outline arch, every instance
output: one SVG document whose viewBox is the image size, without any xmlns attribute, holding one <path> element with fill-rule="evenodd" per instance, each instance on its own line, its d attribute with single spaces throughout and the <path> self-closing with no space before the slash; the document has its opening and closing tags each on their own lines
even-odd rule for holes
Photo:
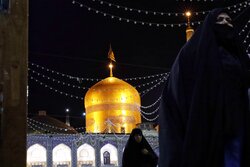
<svg viewBox="0 0 250 167">
<path fill-rule="evenodd" d="M 96 166 L 95 165 L 95 149 L 91 146 L 88 144 L 86 143 L 82 145 L 77 149 L 77 165 L 78 167 L 82 167 L 82 165 Z"/>
<path fill-rule="evenodd" d="M 118 166 L 118 152 L 116 147 L 111 144 L 107 143 L 109 144 L 104 145 L 101 149 L 100 151 L 101 159 L 101 164 L 104 165 L 104 160 L 104 156 L 107 156 L 109 155 L 110 159 L 110 164 L 113 165 Z M 105 159 L 105 164 L 107 164 L 107 160 L 106 162 L 107 159 Z M 106 158 L 108 157 L 105 157 Z"/>
<path fill-rule="evenodd" d="M 26 158 L 27 163 L 27 167 L 31 167 L 35 165 L 40 165 L 38 166 L 44 167 L 46 166 L 47 156 L 46 152 L 46 148 L 39 144 L 34 144 L 28 148 L 27 153 L 27 160 Z"/>
<path fill-rule="evenodd" d="M 68 145 L 62 144 L 60 144 L 55 147 L 54 146 L 53 153 L 53 167 L 63 166 L 64 167 L 71 167 L 71 151 L 70 147 L 66 146 Z"/>
</svg>

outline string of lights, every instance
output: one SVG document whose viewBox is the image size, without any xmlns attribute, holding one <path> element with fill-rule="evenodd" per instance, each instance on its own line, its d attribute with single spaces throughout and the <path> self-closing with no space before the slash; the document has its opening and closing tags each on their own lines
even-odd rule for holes
<svg viewBox="0 0 250 167">
<path fill-rule="evenodd" d="M 30 118 L 26 118 L 28 119 L 27 121 L 32 129 L 35 130 L 36 130 L 35 128 L 30 125 L 31 124 L 38 128 L 39 129 L 45 131 L 50 132 L 54 134 L 60 134 L 62 133 L 52 132 L 51 130 L 43 128 L 37 125 L 34 124 L 36 123 L 44 127 L 48 128 L 52 128 L 52 129 L 64 131 L 64 132 L 68 130 L 68 129 L 58 127 L 43 123 Z M 108 120 L 104 122 L 106 123 L 105 124 L 114 126 L 118 126 L 114 124 L 109 120 Z M 78 128 L 74 128 L 77 129 L 87 129 L 84 127 L 80 127 Z"/>
<path fill-rule="evenodd" d="M 28 70 L 32 73 L 37 74 L 35 75 L 40 76 L 48 80 L 50 80 L 58 84 L 62 84 L 62 85 L 70 87 L 75 88 L 86 90 L 87 90 L 91 89 L 88 87 L 80 86 L 69 83 L 67 83 L 63 81 L 58 80 L 54 78 L 48 76 L 40 73 L 36 71 L 29 68 Z M 143 87 L 148 86 L 155 83 L 156 82 L 157 82 L 163 78 L 159 78 L 159 79 L 154 80 L 150 82 L 144 83 L 133 87 L 138 88 L 139 88 Z M 30 76 L 32 76 L 31 73 Z M 105 91 L 104 89 L 103 91 Z"/>
<path fill-rule="evenodd" d="M 215 0 L 175 0 L 178 2 L 213 2 L 217 0 Z"/>
<path fill-rule="evenodd" d="M 161 79 L 158 83 L 151 87 L 141 92 L 140 93 L 141 98 L 142 97 L 148 93 L 152 90 L 157 87 L 163 83 L 168 79 L 169 75 L 165 76 L 167 77 L 163 77 L 163 79 Z"/>
<path fill-rule="evenodd" d="M 140 80 L 145 79 L 143 80 L 148 79 L 149 79 L 157 77 L 161 77 L 169 74 L 169 72 L 165 73 L 163 73 L 151 75 L 142 77 L 137 77 L 129 78 L 125 78 L 122 80 L 129 81 L 136 80 Z"/>
<path fill-rule="evenodd" d="M 239 6 L 241 7 L 237 7 L 237 5 L 233 5 L 225 8 L 227 9 L 227 11 L 228 9 L 230 13 L 232 13 L 237 14 L 235 13 L 242 11 L 243 8 L 248 8 L 246 7 L 250 6 L 250 0 L 246 0 L 248 1 L 245 1 L 241 3 L 239 3 Z M 232 8 L 235 8 L 233 11 Z"/>
<path fill-rule="evenodd" d="M 248 55 L 250 59 L 250 54 L 249 50 L 250 48 L 250 44 L 249 44 L 246 50 L 247 55 L 248 53 Z"/>
<path fill-rule="evenodd" d="M 123 22 L 131 23 L 139 25 L 147 26 L 166 27 L 176 27 L 187 26 L 187 23 L 164 23 L 148 22 L 136 20 L 126 18 L 115 15 L 108 13 L 102 11 L 88 6 L 84 4 L 81 2 L 73 0 L 72 3 L 73 4 L 80 6 L 78 7 L 83 7 L 87 9 L 89 11 L 91 11 L 97 14 L 103 15 L 104 17 L 108 17 L 112 19 L 116 19 L 120 21 L 125 21 Z M 233 13 L 235 14 L 248 6 L 250 6 L 250 2 L 248 2 L 249 0 L 238 4 L 227 7 L 226 7 L 229 11 L 230 9 L 232 14 Z M 198 25 L 202 23 L 202 21 L 192 21 L 194 22 L 190 22 L 190 23 L 192 26 L 198 24 Z M 237 9 L 232 10 L 232 8 L 236 8 Z M 179 15 L 176 12 L 177 16 Z M 239 7 L 237 8 L 237 6 L 241 6 Z M 206 12 L 203 13 L 206 14 Z"/>
<path fill-rule="evenodd" d="M 246 28 L 248 28 L 248 23 L 249 25 L 250 21 L 249 19 L 248 21 L 243 28 L 239 33 L 239 35 L 242 35 L 245 31 L 246 33 Z"/>
<path fill-rule="evenodd" d="M 28 63 L 32 66 L 34 66 L 40 69 L 44 70 L 53 74 L 59 75 L 63 77 L 66 77 L 70 79 L 74 79 L 78 81 L 79 81 L 79 79 L 87 81 L 99 81 L 99 79 L 87 78 L 83 78 L 77 77 L 67 74 L 63 73 L 53 70 L 50 69 L 40 65 L 30 62 Z"/>
<path fill-rule="evenodd" d="M 248 30 L 246 29 L 250 26 L 247 25 L 250 23 L 250 20 L 248 20 L 248 21 L 242 30 L 239 34 L 241 35 L 245 33 L 246 33 L 246 35 L 244 39 L 243 40 L 243 45 L 244 43 L 246 47 L 247 45 L 246 52 L 248 55 L 250 59 L 249 47 L 250 49 L 250 42 L 249 38 L 250 34 L 250 30 L 248 28 Z"/>
<path fill-rule="evenodd" d="M 27 117 L 28 122 L 33 122 L 41 125 L 46 127 L 58 130 L 65 131 L 68 129 L 58 127 L 43 123 L 39 121 L 37 121 L 33 119 Z"/>
<path fill-rule="evenodd" d="M 60 84 L 65 85 L 69 87 L 81 89 L 85 90 L 88 89 L 86 90 L 90 89 L 87 87 L 75 85 L 70 83 L 66 83 L 66 82 L 55 79 L 46 75 L 40 73 L 34 70 L 32 70 L 29 68 L 28 70 L 33 73 L 39 76 L 43 76 L 42 77 L 57 83 Z"/>
<path fill-rule="evenodd" d="M 142 109 L 146 109 L 150 108 L 154 106 L 159 102 L 160 102 L 160 101 L 162 97 L 161 95 L 156 101 L 151 104 L 147 106 L 141 106 Z"/>
<path fill-rule="evenodd" d="M 32 127 L 32 129 L 41 133 L 43 133 L 40 131 L 43 131 L 47 133 L 56 134 L 60 134 L 58 133 L 53 132 L 49 130 L 48 130 L 36 125 L 37 124 L 33 124 L 33 123 L 29 121 L 27 122 L 29 127 Z"/>
<path fill-rule="evenodd" d="M 29 127 L 36 132 L 40 134 L 43 134 L 38 130 L 36 129 L 28 123 L 27 122 L 28 127 Z"/>
<path fill-rule="evenodd" d="M 79 100 L 83 100 L 83 97 L 78 96 L 67 93 L 64 92 L 54 88 L 42 82 L 31 76 L 30 75 L 30 79 L 33 80 L 46 88 L 47 88 L 54 91 L 54 92 L 59 93 L 59 94 L 64 95 L 68 97 L 74 98 Z"/>
<path fill-rule="evenodd" d="M 79 100 L 83 100 L 83 97 L 78 96 L 67 93 L 64 92 L 54 88 L 46 84 L 31 76 L 30 75 L 30 79 L 33 80 L 46 88 L 47 88 L 54 91 L 54 92 L 58 93 L 62 95 L 64 95 L 68 97 L 74 98 Z M 158 83 L 151 87 L 143 91 L 140 94 L 144 95 L 152 90 L 158 86 L 166 80 L 167 80 L 167 77 L 164 77 L 163 79 L 158 82 Z M 152 104 L 148 106 L 140 106 L 143 108 L 147 108 L 151 107 L 155 105 L 154 103 L 157 103 L 159 100 L 158 98 L 157 102 L 153 102 L 153 104 Z"/>
<path fill-rule="evenodd" d="M 243 43 L 245 43 L 246 44 L 249 38 L 250 30 L 249 30 L 246 36 L 243 41 Z"/>
<path fill-rule="evenodd" d="M 99 81 L 103 79 L 93 78 L 88 78 L 78 77 L 70 75 L 56 71 L 45 67 L 34 63 L 30 62 L 30 65 L 40 69 L 44 70 L 53 74 L 59 75 L 63 77 L 66 77 L 70 79 L 74 79 L 78 81 Z M 168 74 L 168 71 L 167 73 L 163 73 L 146 76 L 143 76 L 127 78 L 123 78 L 122 80 L 129 81 L 147 79 L 149 79 L 157 77 L 163 76 Z"/>
<path fill-rule="evenodd" d="M 59 135 L 64 134 L 64 135 L 66 134 L 62 132 L 62 133 L 55 132 L 50 130 L 51 129 L 46 129 L 38 125 L 35 125 L 37 124 L 30 122 L 32 121 L 27 121 L 27 122 L 30 128 L 31 126 L 32 128 L 32 129 L 37 131 L 41 133 L 45 133 L 43 132 L 54 134 L 61 134 Z"/>
<path fill-rule="evenodd" d="M 109 127 L 114 129 L 112 130 L 115 131 L 114 128 L 115 125 L 111 122 L 107 123 L 110 125 L 108 126 L 106 126 L 104 131 L 107 133 L 103 133 L 100 135 L 96 134 L 98 133 L 93 133 L 73 134 L 69 134 L 54 132 L 49 129 L 46 129 L 29 121 L 27 123 L 28 127 L 29 127 L 33 130 L 42 135 L 41 137 L 47 137 L 47 135 L 42 132 L 45 132 L 56 135 L 60 135 L 61 136 L 56 136 L 57 139 L 68 139 L 70 137 L 77 142 L 79 142 L 79 140 L 86 140 L 90 141 L 94 146 L 95 141 L 97 137 L 101 137 L 103 141 L 104 140 L 107 140 L 105 139 L 108 135 L 112 134 L 114 135 L 116 139 L 122 139 L 127 136 L 126 134 L 122 134 L 118 135 L 116 133 L 112 132 L 107 132 L 107 128 Z M 79 137 L 77 139 L 73 138 L 75 137 Z M 39 137 L 40 139 L 40 136 Z"/>
<path fill-rule="evenodd" d="M 108 118 L 104 123 L 104 124 L 108 125 L 104 128 L 106 128 L 110 126 L 111 128 L 111 126 L 118 127 L 120 126 L 115 124 Z"/>
<path fill-rule="evenodd" d="M 248 29 L 249 27 L 250 20 L 249 19 L 243 28 L 239 33 L 240 36 L 244 34 L 246 34 L 245 38 L 243 40 L 243 44 L 247 45 L 246 52 L 248 55 L 250 59 L 249 49 L 250 47 L 249 39 L 250 31 L 249 28 L 247 31 L 247 27 Z"/>
<path fill-rule="evenodd" d="M 153 15 L 168 16 L 184 16 L 185 14 L 186 13 L 170 12 L 163 12 L 147 10 L 132 8 L 120 5 L 119 5 L 105 1 L 99 0 L 92 0 L 90 1 L 97 2 L 102 5 L 105 5 L 109 7 L 114 7 L 118 9 L 121 9 L 125 11 L 136 12 L 140 14 L 144 14 L 148 15 L 149 14 Z M 195 12 L 196 15 L 201 14 L 199 13 L 204 14 L 205 14 L 210 11 L 205 11 L 201 12 Z"/>
<path fill-rule="evenodd" d="M 78 130 L 85 130 L 87 128 L 83 127 L 78 127 L 74 129 Z"/>
<path fill-rule="evenodd" d="M 248 0 L 241 2 L 227 7 L 226 8 L 230 10 L 232 8 L 238 8 L 238 6 L 243 7 L 241 6 L 246 7 L 247 7 L 248 4 L 249 6 L 248 2 L 249 4 L 250 0 Z"/>
<path fill-rule="evenodd" d="M 112 19 L 117 19 L 119 21 L 123 21 L 129 23 L 131 23 L 144 26 L 149 26 L 164 27 L 176 27 L 187 26 L 187 23 L 164 23 L 148 22 L 136 20 L 126 18 L 118 16 L 108 13 L 104 12 L 88 6 L 84 4 L 74 0 L 73 2 L 72 0 L 72 4 L 78 5 L 78 6 L 86 8 L 89 11 L 91 11 L 97 14 L 100 14 L 104 16 L 104 17 L 108 17 Z M 190 23 L 191 25 L 200 24 L 203 22 L 201 21 L 194 21 Z"/>
<path fill-rule="evenodd" d="M 151 85 L 155 83 L 156 82 L 157 82 L 161 81 L 164 77 L 157 79 L 150 82 L 147 82 L 133 87 L 138 88 L 139 88 Z"/>
<path fill-rule="evenodd" d="M 157 118 L 158 120 L 159 114 L 155 116 L 157 117 L 152 118 L 148 118 L 142 114 L 140 115 L 146 120 L 152 122 L 156 120 Z"/>
<path fill-rule="evenodd" d="M 160 107 L 159 105 L 154 111 L 150 112 L 146 112 L 140 109 L 140 112 L 144 115 L 152 115 L 158 112 L 158 111 Z"/>
<path fill-rule="evenodd" d="M 44 129 L 44 128 L 29 121 L 27 123 L 28 127 L 29 127 L 40 134 L 44 134 L 44 132 L 54 135 L 60 135 L 52 138 L 55 138 L 53 139 L 65 140 L 67 139 L 68 141 L 69 137 L 73 140 L 75 140 L 74 136 L 75 137 L 80 137 L 78 136 L 82 134 L 69 134 L 54 132 L 48 129 Z"/>
<path fill-rule="evenodd" d="M 121 9 L 125 11 L 133 12 L 137 12 L 139 14 L 143 14 L 147 15 L 149 14 L 153 15 L 168 16 L 185 16 L 185 13 L 181 12 L 163 12 L 147 10 L 132 8 L 120 5 L 119 5 L 105 1 L 101 0 L 92 0 L 90 1 L 97 2 L 102 5 L 105 5 L 109 7 L 113 7 L 119 9 Z M 230 6 L 224 7 L 228 9 L 234 8 L 238 8 L 243 6 L 247 4 L 248 1 L 243 1 L 245 2 L 238 3 Z M 192 14 L 197 15 L 201 14 L 203 15 L 207 14 L 211 11 L 210 10 L 206 10 L 206 11 L 195 12 Z M 212 1 L 214 0 L 210 0 Z"/>
</svg>

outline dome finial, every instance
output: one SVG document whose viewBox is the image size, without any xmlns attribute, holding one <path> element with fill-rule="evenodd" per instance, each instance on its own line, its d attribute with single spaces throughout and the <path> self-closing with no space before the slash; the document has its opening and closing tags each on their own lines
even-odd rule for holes
<svg viewBox="0 0 250 167">
<path fill-rule="evenodd" d="M 109 65 L 110 71 L 110 77 L 113 77 L 112 67 L 113 68 L 112 60 Z"/>
<path fill-rule="evenodd" d="M 113 73 L 112 70 L 113 66 L 112 61 L 116 62 L 114 54 L 112 50 L 111 43 L 110 46 L 108 54 L 108 58 L 110 59 L 109 69 L 110 67 L 110 77 L 113 77 Z"/>
<path fill-rule="evenodd" d="M 194 30 L 191 26 L 190 19 L 191 15 L 192 15 L 190 11 L 187 11 L 185 14 L 186 18 L 187 16 L 187 21 L 186 36 L 186 40 L 188 41 L 192 36 L 194 32 Z"/>
<path fill-rule="evenodd" d="M 189 11 L 188 10 L 185 14 L 187 18 L 187 22 L 189 22 L 187 24 L 189 28 L 190 26 L 190 22 L 191 12 Z"/>
</svg>

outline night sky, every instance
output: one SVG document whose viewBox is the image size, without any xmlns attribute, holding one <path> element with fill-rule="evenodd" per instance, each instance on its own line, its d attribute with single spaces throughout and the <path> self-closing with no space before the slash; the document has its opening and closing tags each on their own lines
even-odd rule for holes
<svg viewBox="0 0 250 167">
<path fill-rule="evenodd" d="M 178 52 L 185 42 L 185 26 L 164 26 L 134 24 L 134 22 L 119 21 L 117 18 L 112 19 L 108 14 L 139 21 L 170 24 L 175 23 L 179 24 L 187 22 L 185 16 L 165 16 L 150 14 L 145 14 L 119 8 L 105 4 L 101 4 L 99 0 L 79 0 L 74 4 L 69 0 L 30 0 L 29 19 L 29 82 L 28 115 L 31 117 L 38 113 L 38 110 L 46 110 L 47 114 L 64 121 L 66 108 L 70 108 L 71 124 L 76 127 L 84 126 L 85 121 L 82 115 L 84 111 L 84 104 L 83 100 L 78 99 L 55 92 L 55 89 L 59 91 L 84 98 L 86 90 L 82 89 L 72 88 L 72 84 L 84 87 L 90 87 L 98 81 L 85 81 L 79 82 L 75 79 L 69 78 L 53 73 L 46 69 L 50 69 L 61 73 L 84 78 L 102 79 L 109 76 L 107 53 L 111 44 L 117 62 L 114 69 L 114 76 L 120 78 L 127 78 L 159 74 L 168 72 Z M 177 13 L 183 12 L 189 9 L 196 12 L 207 11 L 217 7 L 225 7 L 244 2 L 244 0 L 210 1 L 204 2 L 204 0 L 193 0 L 194 2 L 173 1 L 159 0 L 155 1 L 149 0 L 129 0 L 125 1 L 119 0 L 108 0 L 104 2 L 141 10 Z M 160 95 L 164 84 L 162 84 L 142 97 L 142 105 L 148 105 L 153 103 Z M 159 79 L 159 77 L 142 80 L 132 80 L 128 82 L 135 86 Z M 191 21 L 202 21 L 206 15 L 200 14 L 191 18 Z M 246 20 L 242 19 L 240 26 L 242 27 L 246 24 Z M 137 90 L 140 92 L 150 87 L 145 87 Z M 63 85 L 62 82 L 70 84 L 71 86 Z M 101 12 L 107 13 L 106 18 Z M 196 28 L 199 24 L 196 24 L 192 27 Z M 79 3 L 84 5 L 81 8 Z M 49 87 L 40 84 L 41 82 Z M 61 82 L 57 84 L 56 80 Z M 94 10 L 98 10 L 97 14 Z"/>
</svg>

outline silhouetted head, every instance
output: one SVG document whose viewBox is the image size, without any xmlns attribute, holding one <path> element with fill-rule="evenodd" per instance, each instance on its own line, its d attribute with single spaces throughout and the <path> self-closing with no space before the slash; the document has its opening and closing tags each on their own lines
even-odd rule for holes
<svg viewBox="0 0 250 167">
<path fill-rule="evenodd" d="M 142 135 L 143 137 L 141 129 L 137 128 L 136 128 L 132 130 L 131 135 L 134 140 L 138 143 L 140 143 L 142 140 Z"/>
</svg>

